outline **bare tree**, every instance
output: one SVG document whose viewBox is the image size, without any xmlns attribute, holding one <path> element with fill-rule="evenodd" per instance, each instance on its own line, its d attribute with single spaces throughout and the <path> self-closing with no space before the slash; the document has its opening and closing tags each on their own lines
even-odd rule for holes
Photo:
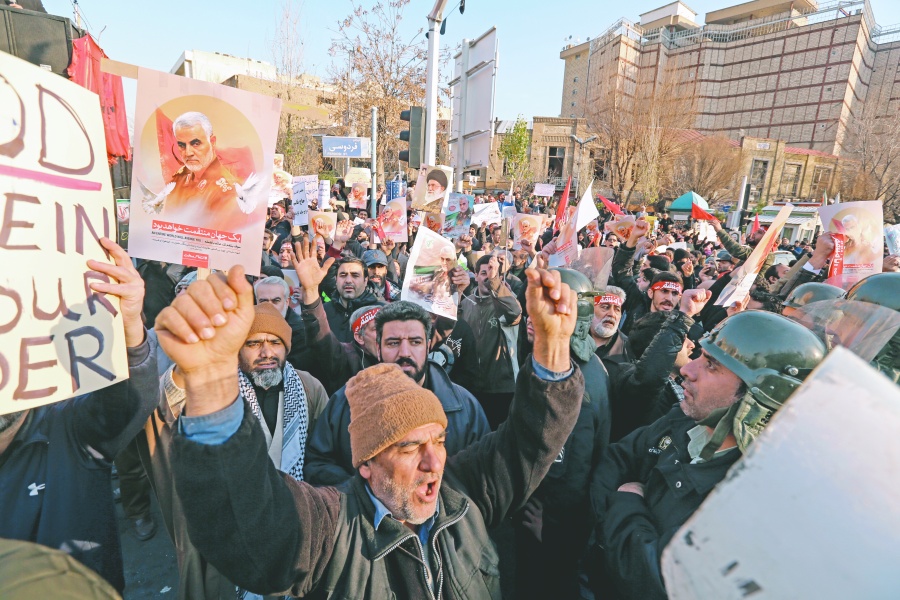
<svg viewBox="0 0 900 600">
<path fill-rule="evenodd" d="M 850 119 L 847 124 L 847 131 L 842 141 L 840 194 L 844 200 L 880 200 L 884 203 L 885 220 L 896 221 L 900 216 L 900 116 L 895 112 L 878 112 L 878 107 L 874 107 Z"/>
<path fill-rule="evenodd" d="M 587 114 L 588 128 L 597 135 L 605 149 L 604 171 L 610 181 L 604 181 L 627 206 L 636 192 L 643 203 L 654 204 L 659 200 L 669 179 L 666 174 L 672 169 L 674 161 L 686 142 L 682 131 L 693 126 L 697 99 L 694 85 L 681 80 L 677 70 L 663 67 L 646 80 L 604 91 L 589 104 Z"/>
<path fill-rule="evenodd" d="M 274 39 L 271 45 L 274 63 L 278 77 L 274 83 L 275 93 L 283 102 L 276 145 L 276 150 L 284 155 L 285 170 L 294 174 L 309 174 L 318 173 L 322 166 L 321 154 L 318 141 L 314 136 L 314 123 L 299 114 L 294 105 L 301 95 L 309 93 L 308 89 L 304 89 L 303 74 L 304 46 L 301 27 L 302 3 L 295 0 L 283 0 Z"/>
<path fill-rule="evenodd" d="M 399 132 L 406 128 L 406 123 L 400 120 L 400 112 L 412 106 L 424 106 L 425 91 L 427 48 L 424 30 L 420 28 L 411 37 L 403 26 L 404 12 L 412 0 L 380 0 L 368 7 L 358 0 L 351 0 L 352 10 L 349 16 L 340 21 L 329 51 L 335 59 L 331 75 L 332 83 L 340 89 L 336 105 L 348 134 L 368 135 L 370 128 L 370 109 L 374 106 L 378 108 L 377 132 L 378 137 L 376 150 L 381 179 L 385 173 L 392 174 L 398 163 L 397 156 L 403 142 L 398 139 Z"/>
<path fill-rule="evenodd" d="M 728 139 L 723 137 L 707 137 L 697 141 L 692 141 L 685 144 L 674 161 L 673 169 L 671 169 L 671 195 L 678 196 L 687 191 L 694 191 L 712 204 L 732 195 L 740 167 L 740 151 L 732 145 Z"/>
</svg>

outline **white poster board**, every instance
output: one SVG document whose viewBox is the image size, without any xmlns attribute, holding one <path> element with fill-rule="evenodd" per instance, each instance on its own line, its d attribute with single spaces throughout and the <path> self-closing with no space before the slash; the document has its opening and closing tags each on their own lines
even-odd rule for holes
<svg viewBox="0 0 900 600">
<path fill-rule="evenodd" d="M 293 178 L 292 189 L 292 205 L 294 216 L 293 225 L 302 226 L 308 225 L 310 201 L 316 199 L 318 191 L 318 185 L 319 181 L 317 175 L 309 175 L 307 176 L 298 176 Z"/>
<path fill-rule="evenodd" d="M 450 278 L 450 271 L 457 266 L 457 257 L 453 242 L 425 227 L 420 227 L 412 247 L 405 274 L 400 299 L 412 302 L 421 306 L 431 313 L 457 320 L 457 306 L 455 298 L 455 289 Z"/>
<path fill-rule="evenodd" d="M 118 298 L 90 291 L 91 282 L 109 282 L 106 276 L 87 268 L 87 260 L 111 263 L 97 240 L 102 236 L 116 240 L 115 205 L 106 157 L 106 144 L 98 96 L 83 87 L 0 51 L 0 111 L 5 117 L 0 125 L 0 259 L 4 266 L 0 271 L 0 415 L 20 411 L 86 394 L 129 377 L 123 325 Z"/>
<path fill-rule="evenodd" d="M 884 226 L 883 219 L 883 204 L 878 201 L 863 201 L 861 202 L 848 202 L 820 207 L 818 210 L 824 231 L 835 233 L 838 229 L 837 221 L 844 231 L 846 238 L 844 250 L 843 273 L 848 283 L 853 283 L 872 274 L 881 272 L 883 265 Z"/>
<path fill-rule="evenodd" d="M 552 197 L 555 193 L 555 185 L 551 183 L 535 183 L 533 195 L 540 197 Z"/>
<path fill-rule="evenodd" d="M 900 543 L 899 478 L 900 452 L 900 393 L 898 387 L 848 350 L 837 347 L 782 408 L 746 453 L 669 543 L 662 556 L 662 570 L 668 595 L 672 600 L 706 598 L 722 600 L 809 598 L 895 598 L 900 587 L 897 553 Z"/>
</svg>

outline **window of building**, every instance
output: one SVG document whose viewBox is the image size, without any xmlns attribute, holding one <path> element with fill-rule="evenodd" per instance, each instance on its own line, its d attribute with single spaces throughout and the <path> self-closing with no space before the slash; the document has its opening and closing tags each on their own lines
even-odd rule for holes
<svg viewBox="0 0 900 600">
<path fill-rule="evenodd" d="M 577 76 L 573 78 L 573 82 L 577 83 L 579 79 Z"/>
<path fill-rule="evenodd" d="M 548 156 L 547 177 L 560 177 L 564 174 L 565 158 L 565 147 L 549 147 L 548 152 Z"/>
<path fill-rule="evenodd" d="M 318 96 L 320 97 L 317 97 L 317 103 L 320 105 L 325 104 L 330 105 L 334 105 L 335 103 L 335 99 L 333 98 L 327 98 L 322 96 Z"/>
<path fill-rule="evenodd" d="M 576 102 L 571 102 L 571 106 L 574 107 L 576 106 Z"/>
<path fill-rule="evenodd" d="M 572 92 L 573 95 L 577 95 L 577 89 L 573 89 Z"/>
<path fill-rule="evenodd" d="M 781 191 L 782 195 L 787 197 L 794 198 L 798 197 L 800 185 L 802 169 L 802 164 L 785 164 L 783 175 L 782 174 Z"/>
<path fill-rule="evenodd" d="M 764 160 L 754 159 L 751 166 L 750 183 L 752 185 L 761 190 L 765 184 L 769 163 L 769 161 Z"/>
<path fill-rule="evenodd" d="M 576 54 L 575 57 L 576 61 L 578 59 L 580 59 L 580 54 Z"/>
<path fill-rule="evenodd" d="M 832 174 L 832 170 L 830 167 L 816 166 L 813 172 L 810 194 L 810 198 L 819 198 L 825 193 L 827 193 L 831 180 Z"/>
</svg>

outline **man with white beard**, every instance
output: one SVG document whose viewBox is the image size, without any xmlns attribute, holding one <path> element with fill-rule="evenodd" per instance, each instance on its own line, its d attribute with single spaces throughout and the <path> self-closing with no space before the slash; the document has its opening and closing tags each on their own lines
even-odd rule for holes
<svg viewBox="0 0 900 600">
<path fill-rule="evenodd" d="M 628 337 L 618 329 L 622 318 L 622 309 L 627 295 L 623 289 L 615 286 L 609 286 L 594 298 L 594 314 L 591 325 L 591 336 L 596 346 L 595 352 L 609 372 L 611 380 L 615 380 L 616 374 L 621 371 L 622 365 L 633 362 L 633 357 L 628 345 Z"/>
<path fill-rule="evenodd" d="M 291 330 L 290 351 L 286 358 L 292 365 L 297 366 L 302 365 L 302 353 L 308 346 L 305 328 L 300 313 L 299 306 L 295 309 L 291 307 L 291 288 L 283 278 L 276 276 L 269 276 L 256 281 L 253 285 L 257 304 L 269 303 L 277 309 L 285 319 Z"/>
</svg>

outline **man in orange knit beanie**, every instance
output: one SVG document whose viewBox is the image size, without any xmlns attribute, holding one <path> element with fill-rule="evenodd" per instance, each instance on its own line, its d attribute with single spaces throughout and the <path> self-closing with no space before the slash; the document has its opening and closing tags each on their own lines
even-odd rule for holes
<svg viewBox="0 0 900 600">
<path fill-rule="evenodd" d="M 229 270 L 228 279 L 196 282 L 202 288 L 178 298 L 156 318 L 160 344 L 185 373 L 186 407 L 179 421 L 172 460 L 176 487 L 188 525 L 190 537 L 200 553 L 236 584 L 256 594 L 357 598 L 361 599 L 402 598 L 486 599 L 500 597 L 498 555 L 487 531 L 521 508 L 549 470 L 576 423 L 584 391 L 584 378 L 569 356 L 569 342 L 575 327 L 578 297 L 554 272 L 528 269 L 527 307 L 535 330 L 533 355 L 520 371 L 509 417 L 497 430 L 448 459 L 445 444 L 447 418 L 438 399 L 393 364 L 379 364 L 361 372 L 347 383 L 352 459 L 359 473 L 339 487 L 313 487 L 273 468 L 268 459 L 263 436 L 242 399 L 236 379 L 234 355 L 253 319 L 252 294 L 239 266 Z M 199 336 L 206 326 L 202 313 L 227 316 L 212 338 Z M 205 298 L 202 309 L 194 298 Z"/>
</svg>

